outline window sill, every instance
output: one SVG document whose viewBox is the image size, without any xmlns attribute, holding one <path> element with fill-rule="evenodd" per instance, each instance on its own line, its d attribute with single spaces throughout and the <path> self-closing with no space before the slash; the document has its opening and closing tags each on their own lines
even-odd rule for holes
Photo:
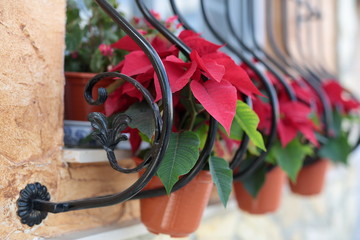
<svg viewBox="0 0 360 240">
<path fill-rule="evenodd" d="M 68 163 L 93 163 L 104 162 L 108 162 L 106 152 L 102 149 L 92 149 L 70 148 L 64 148 L 63 151 L 63 161 L 67 162 Z M 133 157 L 132 156 L 132 154 L 130 150 L 116 149 L 115 151 L 115 155 L 118 160 L 120 160 Z"/>
</svg>

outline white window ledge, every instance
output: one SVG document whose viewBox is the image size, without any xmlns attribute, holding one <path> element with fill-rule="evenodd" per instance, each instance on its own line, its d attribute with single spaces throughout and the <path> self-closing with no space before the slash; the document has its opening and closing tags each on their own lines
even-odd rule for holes
<svg viewBox="0 0 360 240">
<path fill-rule="evenodd" d="M 65 148 L 63 151 L 63 160 L 68 163 L 91 163 L 104 162 L 108 162 L 106 153 L 107 152 L 102 149 L 90 149 L 70 148 Z M 132 157 L 132 154 L 130 150 L 117 149 L 114 151 L 115 155 L 118 160 L 124 159 Z"/>
</svg>

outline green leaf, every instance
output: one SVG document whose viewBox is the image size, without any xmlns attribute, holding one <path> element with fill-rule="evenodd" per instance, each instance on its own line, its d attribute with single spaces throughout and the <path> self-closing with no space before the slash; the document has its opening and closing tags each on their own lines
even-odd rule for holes
<svg viewBox="0 0 360 240">
<path fill-rule="evenodd" d="M 225 207 L 226 207 L 232 188 L 232 181 L 233 177 L 232 175 L 232 171 L 229 166 L 228 161 L 227 163 L 224 159 L 217 157 L 214 156 L 210 157 L 209 162 L 210 172 L 212 176 L 212 178 L 217 188 L 217 191 L 219 195 L 221 201 Z"/>
<path fill-rule="evenodd" d="M 351 147 L 346 136 L 343 135 L 338 137 L 328 139 L 327 143 L 322 146 L 319 152 L 319 155 L 324 158 L 328 158 L 335 162 L 341 162 L 347 164 L 347 160 L 348 156 L 350 153 L 352 148 Z"/>
<path fill-rule="evenodd" d="M 332 113 L 333 119 L 333 128 L 335 132 L 335 135 L 338 136 L 341 134 L 342 117 L 339 111 L 335 109 Z"/>
<path fill-rule="evenodd" d="M 266 169 L 264 168 L 260 168 L 257 170 L 252 174 L 248 177 L 243 180 L 242 181 L 243 184 L 245 188 L 250 194 L 253 198 L 256 198 L 260 190 L 265 182 L 266 178 Z"/>
<path fill-rule="evenodd" d="M 238 124 L 246 133 L 249 137 L 252 142 L 258 147 L 263 150 L 266 151 L 262 135 L 261 134 L 257 129 L 257 127 L 259 123 L 259 119 L 255 112 L 245 103 L 241 101 L 237 101 L 237 104 L 236 113 L 232 124 Z"/>
<path fill-rule="evenodd" d="M 78 25 L 75 25 L 72 29 L 71 27 L 71 32 L 67 32 L 65 39 L 66 45 L 66 49 L 67 51 L 71 52 L 75 51 L 79 49 L 82 41 L 83 35 L 83 33 Z"/>
<path fill-rule="evenodd" d="M 129 125 L 131 128 L 137 128 L 140 132 L 144 134 L 150 139 L 151 139 L 154 133 L 155 127 L 155 125 L 153 117 L 153 113 L 150 107 L 144 102 L 140 102 L 142 103 L 136 103 L 130 106 L 125 112 L 125 114 L 129 116 L 131 119 L 131 121 Z"/>
<path fill-rule="evenodd" d="M 204 124 L 199 127 L 195 130 L 195 132 L 198 136 L 200 140 L 200 143 L 199 148 L 202 149 L 204 148 L 207 137 L 207 134 L 209 127 L 208 125 L 204 123 Z"/>
<path fill-rule="evenodd" d="M 199 156 L 199 147 L 200 141 L 196 133 L 190 132 L 182 132 L 180 133 L 171 133 L 170 138 L 169 145 L 164 157 L 158 170 L 157 174 L 161 180 L 168 194 L 170 194 L 171 190 L 174 185 L 178 180 L 180 176 L 185 174 L 189 172 L 195 164 Z"/>
<path fill-rule="evenodd" d="M 102 55 L 98 49 L 97 48 L 92 56 L 91 55 L 90 66 L 91 72 L 102 72 L 103 70 L 103 60 L 104 56 Z"/>
<path fill-rule="evenodd" d="M 179 56 L 178 57 L 185 62 L 188 62 L 190 60 L 181 52 L 183 51 L 179 51 Z"/>
<path fill-rule="evenodd" d="M 302 144 L 298 138 L 294 138 L 284 149 L 281 145 L 280 142 L 276 142 L 272 148 L 272 156 L 275 156 L 276 160 L 278 164 L 287 174 L 292 181 L 295 182 L 297 177 L 298 173 L 302 167 L 304 158 L 308 155 L 313 154 L 313 149 L 308 145 Z"/>
</svg>

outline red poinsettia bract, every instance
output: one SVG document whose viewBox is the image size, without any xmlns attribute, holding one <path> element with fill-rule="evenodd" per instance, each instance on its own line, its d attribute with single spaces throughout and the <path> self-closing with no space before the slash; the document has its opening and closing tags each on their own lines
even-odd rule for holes
<svg viewBox="0 0 360 240">
<path fill-rule="evenodd" d="M 210 42 L 200 37 L 200 35 L 189 30 L 185 30 L 180 33 L 179 38 L 188 46 L 192 49 L 188 63 L 179 58 L 179 52 L 176 47 L 161 37 L 157 36 L 150 41 L 153 46 L 160 56 L 168 75 L 171 91 L 175 93 L 182 90 L 188 83 L 195 98 L 205 109 L 212 116 L 229 132 L 236 110 L 236 102 L 238 98 L 238 92 L 251 96 L 255 94 L 262 95 L 256 87 L 251 81 L 245 71 L 239 66 L 228 56 L 218 51 L 221 46 Z M 153 85 L 156 95 L 156 102 L 162 98 L 161 94 L 159 81 L 147 56 L 135 46 L 133 41 L 128 37 L 124 37 L 111 46 L 114 48 L 125 49 L 131 52 L 114 69 L 122 73 L 133 77 L 146 87 Z M 126 95 L 118 98 L 135 98 L 140 101 L 142 100 L 141 94 L 130 84 L 125 84 L 115 94 Z M 114 112 L 107 112 L 108 115 Z M 114 95 L 110 98 L 116 98 Z M 124 104 L 120 102 L 117 104 Z"/>
<path fill-rule="evenodd" d="M 347 114 L 351 111 L 356 109 L 360 107 L 360 102 L 349 96 L 346 91 L 337 81 L 333 80 L 330 80 L 323 83 L 323 87 L 328 97 L 333 108 L 338 107 L 340 108 L 340 110 Z"/>
<path fill-rule="evenodd" d="M 318 146 L 318 142 L 314 133 L 317 128 L 314 124 L 309 118 L 311 112 L 311 108 L 301 102 L 284 100 L 279 102 L 280 108 L 280 118 L 278 124 L 277 132 L 281 143 L 283 147 L 284 147 L 296 137 L 299 132 L 303 134 L 306 139 L 307 139 L 316 146 Z M 269 116 L 271 116 L 270 105 L 256 98 L 253 103 L 254 107 L 254 111 L 259 115 L 260 121 L 259 128 L 265 130 L 263 131 L 268 132 L 270 128 L 271 120 Z"/>
</svg>

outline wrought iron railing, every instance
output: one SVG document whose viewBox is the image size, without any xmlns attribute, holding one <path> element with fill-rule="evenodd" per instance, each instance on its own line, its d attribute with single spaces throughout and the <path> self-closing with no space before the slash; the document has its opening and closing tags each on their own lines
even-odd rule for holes
<svg viewBox="0 0 360 240">
<path fill-rule="evenodd" d="M 119 165 L 114 153 L 114 148 L 118 142 L 127 139 L 121 133 L 128 125 L 130 120 L 128 116 L 121 114 L 110 120 L 100 113 L 93 113 L 89 114 L 89 120 L 97 131 L 93 135 L 101 144 L 106 152 L 110 165 L 113 169 L 122 173 L 131 173 L 146 169 L 136 182 L 122 192 L 110 195 L 82 199 L 63 202 L 51 202 L 47 188 L 39 183 L 28 184 L 21 192 L 17 202 L 18 208 L 18 214 L 22 223 L 31 226 L 42 223 L 48 212 L 58 213 L 84 209 L 103 207 L 123 202 L 128 200 L 152 197 L 166 194 L 165 188 L 161 188 L 149 190 L 143 190 L 146 185 L 155 174 L 167 149 L 172 125 L 173 108 L 171 91 L 165 69 L 159 57 L 153 48 L 135 28 L 131 25 L 105 0 L 95 0 L 104 11 L 126 32 L 146 54 L 154 68 L 160 82 L 163 106 L 161 114 L 151 95 L 145 87 L 131 77 L 115 72 L 98 74 L 90 80 L 85 90 L 85 98 L 89 104 L 104 104 L 107 97 L 106 89 L 100 88 L 98 92 L 98 99 L 92 99 L 92 88 L 101 80 L 109 77 L 123 80 L 132 84 L 141 92 L 152 111 L 155 124 L 154 142 L 148 158 L 141 164 L 131 169 L 124 168 Z M 280 47 L 275 40 L 274 33 L 273 10 L 274 0 L 266 0 L 266 13 L 267 19 L 266 32 L 276 58 L 267 52 L 256 40 L 254 19 L 257 13 L 253 0 L 241 0 L 241 6 L 247 9 L 249 14 L 241 19 L 249 25 L 252 44 L 248 45 L 236 30 L 237 26 L 232 22 L 230 14 L 231 0 L 224 1 L 225 7 L 224 15 L 215 17 L 225 19 L 229 30 L 228 35 L 236 39 L 238 46 L 232 44 L 218 30 L 209 17 L 204 0 L 200 0 L 201 6 L 201 13 L 206 25 L 215 38 L 223 44 L 257 75 L 271 106 L 271 124 L 269 135 L 266 140 L 266 149 L 270 149 L 276 137 L 277 123 L 279 116 L 279 104 L 274 87 L 264 72 L 270 71 L 279 81 L 292 101 L 297 101 L 294 91 L 285 78 L 287 76 L 295 80 L 298 75 L 304 78 L 320 97 L 323 110 L 323 121 L 325 128 L 325 137 L 328 137 L 332 124 L 330 104 L 321 87 L 320 82 L 324 76 L 333 76 L 323 64 L 317 70 L 293 58 L 288 46 L 287 30 L 289 26 L 286 21 L 282 21 L 283 27 L 282 37 L 284 46 Z M 248 146 L 249 140 L 248 136 L 244 135 L 240 145 L 233 158 L 230 165 L 234 172 L 234 179 L 243 180 L 255 172 L 263 162 L 268 152 L 261 151 L 260 155 L 255 157 L 249 161 L 244 161 L 244 156 Z M 195 165 L 190 172 L 181 178 L 175 185 L 172 191 L 176 191 L 191 181 L 205 165 L 213 149 L 217 127 L 217 121 L 211 117 L 205 145 Z M 185 56 L 189 56 L 192 50 L 153 17 L 143 0 L 136 0 L 137 5 L 147 21 L 180 50 Z M 297 0 L 296 4 L 305 4 L 309 11 L 307 17 L 297 17 L 297 25 L 312 19 L 321 19 L 321 9 L 315 9 L 305 0 L 301 1 Z M 181 13 L 174 0 L 169 0 L 173 11 L 186 29 L 193 29 Z M 282 0 L 282 19 L 287 19 L 286 0 Z M 299 50 L 304 47 L 298 35 L 297 40 Z M 251 98 L 245 98 L 246 102 L 251 106 Z M 308 160 L 309 163 L 317 160 L 318 156 Z M 256 59 L 259 63 L 254 63 L 252 59 Z M 269 172 L 273 166 L 269 165 Z"/>
</svg>

